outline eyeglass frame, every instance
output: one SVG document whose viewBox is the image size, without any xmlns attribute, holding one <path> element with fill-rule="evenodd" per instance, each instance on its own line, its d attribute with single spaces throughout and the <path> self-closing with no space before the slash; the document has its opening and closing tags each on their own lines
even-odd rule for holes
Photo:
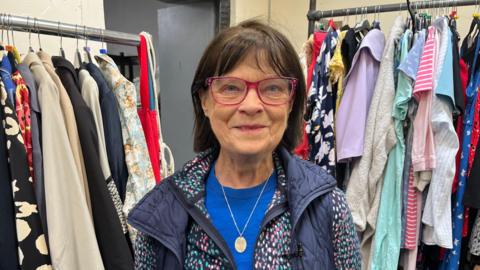
<svg viewBox="0 0 480 270">
<path fill-rule="evenodd" d="M 291 101 L 295 93 L 297 84 L 299 79 L 292 77 L 282 77 L 284 76 L 272 77 L 267 78 L 254 82 L 249 81 L 241 78 L 230 76 L 214 76 L 208 77 L 205 81 L 206 87 L 207 85 L 210 91 L 215 102 L 219 104 L 226 105 L 236 105 L 240 104 L 245 100 L 247 96 L 249 91 L 253 88 L 255 89 L 257 96 L 262 103 L 267 105 L 274 106 L 278 106 L 286 104 Z M 242 81 L 246 84 L 246 91 L 244 96 L 239 102 L 231 104 L 226 104 L 219 101 L 215 99 L 215 96 L 212 91 L 213 91 L 211 86 L 214 81 L 219 79 L 236 79 Z M 276 104 L 269 103 L 264 101 L 261 97 L 259 90 L 259 84 L 264 81 L 273 79 L 287 79 L 291 83 L 292 87 L 288 100 L 284 103 Z"/>
</svg>

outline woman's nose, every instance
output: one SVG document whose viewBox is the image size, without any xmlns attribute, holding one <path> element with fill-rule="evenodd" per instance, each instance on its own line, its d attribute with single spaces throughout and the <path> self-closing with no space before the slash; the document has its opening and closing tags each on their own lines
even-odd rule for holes
<svg viewBox="0 0 480 270">
<path fill-rule="evenodd" d="M 257 113 L 262 111 L 263 109 L 263 104 L 255 88 L 252 87 L 247 90 L 247 94 L 245 98 L 241 104 L 240 105 L 239 110 L 249 114 Z"/>
</svg>

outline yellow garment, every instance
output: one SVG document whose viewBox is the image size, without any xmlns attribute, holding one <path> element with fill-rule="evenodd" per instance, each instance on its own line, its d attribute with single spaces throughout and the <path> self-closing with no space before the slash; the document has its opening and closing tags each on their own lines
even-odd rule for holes
<svg viewBox="0 0 480 270">
<path fill-rule="evenodd" d="M 341 48 L 342 42 L 347 32 L 346 29 L 345 31 L 341 31 L 338 38 L 338 42 L 332 58 L 330 62 L 328 67 L 330 75 L 329 77 L 332 84 L 338 83 L 337 95 L 336 104 L 336 111 L 338 111 L 339 106 L 341 99 L 343 95 L 344 86 L 343 84 L 343 80 L 345 76 L 345 69 L 341 52 Z"/>
<path fill-rule="evenodd" d="M 12 53 L 14 57 L 15 61 L 17 64 L 21 62 L 21 58 L 19 53 L 16 47 L 15 47 L 11 45 L 7 45 L 6 48 L 7 51 L 12 52 Z"/>
</svg>

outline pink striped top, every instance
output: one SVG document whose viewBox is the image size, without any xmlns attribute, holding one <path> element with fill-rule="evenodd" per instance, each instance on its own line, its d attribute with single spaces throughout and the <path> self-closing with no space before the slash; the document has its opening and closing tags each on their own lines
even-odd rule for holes
<svg viewBox="0 0 480 270">
<path fill-rule="evenodd" d="M 431 123 L 431 116 L 432 98 L 434 86 L 435 65 L 436 53 L 435 35 L 436 29 L 431 25 L 428 30 L 428 36 L 425 44 L 418 71 L 413 91 L 413 95 L 419 103 L 416 117 L 413 124 L 414 128 L 412 151 L 412 164 L 415 171 L 425 171 L 432 170 L 435 166 L 435 151 L 433 135 Z"/>
</svg>

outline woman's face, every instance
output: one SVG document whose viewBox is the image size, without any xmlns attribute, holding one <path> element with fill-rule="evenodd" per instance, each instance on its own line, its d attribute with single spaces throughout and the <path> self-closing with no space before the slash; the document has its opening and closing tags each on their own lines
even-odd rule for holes
<svg viewBox="0 0 480 270">
<path fill-rule="evenodd" d="M 234 155 L 249 156 L 259 156 L 272 153 L 279 144 L 282 138 L 287 126 L 288 117 L 292 107 L 293 100 L 282 105 L 265 105 L 259 98 L 255 89 L 248 89 L 247 95 L 243 101 L 237 105 L 225 105 L 216 103 L 211 94 L 211 91 L 201 91 L 200 96 L 204 113 L 209 119 L 212 130 L 219 142 L 222 150 Z M 266 61 L 257 61 L 254 53 L 249 53 L 245 59 L 241 62 L 230 72 L 222 76 L 227 77 L 237 77 L 252 82 L 256 82 L 266 78 L 278 77 L 270 66 L 266 65 Z"/>
</svg>

